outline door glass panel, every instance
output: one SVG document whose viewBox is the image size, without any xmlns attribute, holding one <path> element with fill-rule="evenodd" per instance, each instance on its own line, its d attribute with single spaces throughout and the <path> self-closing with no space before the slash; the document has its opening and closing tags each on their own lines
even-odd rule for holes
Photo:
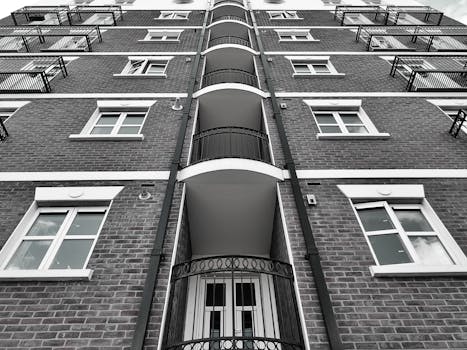
<svg viewBox="0 0 467 350">
<path fill-rule="evenodd" d="M 18 270 L 33 269 L 37 269 L 42 261 L 52 241 L 50 240 L 37 240 L 35 241 L 23 241 L 8 264 L 6 268 L 8 270 Z"/>
<path fill-rule="evenodd" d="M 252 311 L 242 311 L 241 313 L 242 325 L 242 336 L 248 338 L 249 338 L 254 336 L 253 323 L 253 318 Z M 243 342 L 243 348 L 246 349 L 253 349 L 253 341 L 251 340 L 246 340 L 244 341 Z"/>
<path fill-rule="evenodd" d="M 68 213 L 41 213 L 36 219 L 34 223 L 28 232 L 26 236 L 52 236 L 56 235 L 64 220 L 67 214 Z"/>
<path fill-rule="evenodd" d="M 447 252 L 437 236 L 410 236 L 409 238 L 423 264 L 430 265 L 452 265 L 453 261 Z"/>
<path fill-rule="evenodd" d="M 394 211 L 402 226 L 406 232 L 432 232 L 433 230 L 431 226 L 423 214 L 420 209 L 413 209 L 405 210 L 395 209 Z"/>
<path fill-rule="evenodd" d="M 394 229 L 393 224 L 385 208 L 382 207 L 380 208 L 358 209 L 358 213 L 365 231 L 369 232 L 376 231 Z"/>
<path fill-rule="evenodd" d="M 223 283 L 218 283 L 214 284 L 209 282 L 206 286 L 206 306 L 225 306 L 225 284 Z"/>
<path fill-rule="evenodd" d="M 96 235 L 103 219 L 104 213 L 91 213 L 79 212 L 75 217 L 71 226 L 66 235 Z"/>
<path fill-rule="evenodd" d="M 217 338 L 221 337 L 221 311 L 210 311 L 209 337 L 212 338 Z M 209 344 L 209 349 L 216 350 L 220 349 L 220 342 L 218 341 L 211 341 Z"/>
<path fill-rule="evenodd" d="M 398 234 L 385 234 L 383 235 L 379 235 L 369 236 L 369 240 L 372 246 L 379 263 L 382 265 L 391 264 L 397 264 L 408 263 L 412 262 L 403 245 Z"/>
<path fill-rule="evenodd" d="M 82 269 L 90 250 L 94 240 L 85 240 L 71 239 L 69 240 L 64 240 L 57 253 L 49 269 Z"/>
<path fill-rule="evenodd" d="M 254 283 L 236 283 L 236 306 L 254 306 L 256 305 L 255 294 L 255 287 Z"/>
</svg>

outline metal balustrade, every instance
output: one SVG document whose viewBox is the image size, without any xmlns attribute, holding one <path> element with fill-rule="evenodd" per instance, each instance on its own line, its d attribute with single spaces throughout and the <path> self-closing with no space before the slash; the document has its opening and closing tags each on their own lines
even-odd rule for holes
<svg viewBox="0 0 467 350">
<path fill-rule="evenodd" d="M 172 271 L 170 300 L 171 310 L 167 315 L 162 350 L 193 350 L 210 349 L 215 350 L 246 349 L 283 350 L 303 350 L 304 346 L 294 289 L 292 267 L 286 263 L 264 258 L 245 256 L 217 256 L 188 261 L 174 266 Z"/>
<path fill-rule="evenodd" d="M 46 56 L 13 56 L 9 57 L 0 57 L 0 93 L 23 92 L 51 92 L 51 87 L 50 82 L 55 76 L 61 72 L 63 77 L 67 76 L 66 66 L 62 57 Z"/>
<path fill-rule="evenodd" d="M 382 7 L 378 6 L 355 6 L 339 5 L 335 7 L 334 15 L 334 19 L 340 21 L 340 25 L 358 25 L 363 23 L 349 23 L 349 15 L 361 15 L 366 17 L 369 16 L 374 16 L 374 21 L 376 21 L 379 15 L 386 16 L 386 11 Z M 370 21 L 369 19 L 366 20 Z"/>
<path fill-rule="evenodd" d="M 123 19 L 123 13 L 122 9 L 120 5 L 105 5 L 103 6 L 77 6 L 75 7 L 67 13 L 69 23 L 72 25 L 111 25 L 116 26 L 118 21 Z"/>
<path fill-rule="evenodd" d="M 67 20 L 67 14 L 70 9 L 70 6 L 25 6 L 16 11 L 12 12 L 11 17 L 13 21 L 15 26 L 27 24 L 38 25 L 64 25 Z"/>
<path fill-rule="evenodd" d="M 228 44 L 243 45 L 241 46 L 251 47 L 250 40 L 235 36 L 222 36 L 220 37 L 214 38 L 209 41 L 208 46 L 208 47 L 212 47 L 217 45 Z"/>
<path fill-rule="evenodd" d="M 4 141 L 9 135 L 9 134 L 4 124 L 4 122 L 0 117 L 0 141 Z"/>
<path fill-rule="evenodd" d="M 223 16 L 219 16 L 212 19 L 211 23 L 215 23 L 216 22 L 225 20 L 232 21 L 239 21 L 247 24 L 247 21 L 245 17 L 241 17 L 233 15 L 221 15 Z"/>
<path fill-rule="evenodd" d="M 244 4 L 243 0 L 215 0 L 214 2 L 214 6 L 216 6 L 220 4 L 226 4 L 230 3 L 241 4 L 239 5 L 244 6 Z"/>
<path fill-rule="evenodd" d="M 202 87 L 223 83 L 237 83 L 249 85 L 249 86 L 258 87 L 258 83 L 257 76 L 254 74 L 243 70 L 237 69 L 219 69 L 205 74 L 202 83 Z"/>
<path fill-rule="evenodd" d="M 423 22 L 428 23 L 431 16 L 438 16 L 437 20 L 435 24 L 439 26 L 441 22 L 444 15 L 443 13 L 429 6 L 389 6 L 389 4 L 386 8 L 387 13 L 385 19 L 384 24 L 387 25 L 391 23 L 394 25 L 398 25 L 402 16 L 408 14 L 423 15 Z M 406 22 L 402 24 L 407 24 Z"/>
<path fill-rule="evenodd" d="M 195 163 L 208 160 L 223 158 L 240 158 L 251 159 L 270 163 L 269 143 L 267 135 L 261 132 L 252 129 L 236 127 L 221 127 L 204 131 L 194 135 L 191 162 Z"/>
</svg>

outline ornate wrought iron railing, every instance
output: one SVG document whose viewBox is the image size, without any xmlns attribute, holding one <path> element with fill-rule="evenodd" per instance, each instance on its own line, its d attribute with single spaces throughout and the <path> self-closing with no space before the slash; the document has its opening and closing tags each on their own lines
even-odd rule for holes
<svg viewBox="0 0 467 350">
<path fill-rule="evenodd" d="M 221 15 L 223 16 L 214 17 L 211 22 L 212 23 L 224 20 L 235 21 L 239 21 L 245 23 L 247 23 L 247 21 L 245 17 L 243 17 L 232 15 Z"/>
<path fill-rule="evenodd" d="M 193 136 L 192 163 L 214 159 L 225 158 L 241 158 L 257 160 L 270 163 L 270 157 L 268 136 L 261 132 L 251 129 L 236 127 L 222 127 L 206 130 Z"/>
<path fill-rule="evenodd" d="M 250 40 L 235 36 L 222 36 L 220 37 L 214 38 L 209 41 L 208 46 L 208 47 L 212 47 L 217 45 L 226 44 L 233 44 L 245 46 L 251 48 Z"/>
<path fill-rule="evenodd" d="M 257 76 L 254 74 L 243 70 L 237 69 L 219 69 L 205 74 L 203 78 L 202 85 L 204 87 L 216 84 L 225 83 L 237 83 L 244 84 L 255 87 L 258 87 L 258 83 Z"/>
<path fill-rule="evenodd" d="M 292 267 L 287 263 L 263 258 L 246 256 L 218 256 L 188 261 L 174 266 L 171 281 L 171 293 L 169 303 L 171 310 L 167 315 L 163 346 L 163 350 L 187 350 L 204 349 L 208 350 L 247 349 L 282 350 L 304 350 L 303 341 L 294 290 Z"/>
</svg>

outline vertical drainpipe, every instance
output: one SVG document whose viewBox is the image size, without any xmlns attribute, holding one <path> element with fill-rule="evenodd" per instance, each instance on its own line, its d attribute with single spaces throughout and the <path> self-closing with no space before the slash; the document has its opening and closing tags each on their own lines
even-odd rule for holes
<svg viewBox="0 0 467 350">
<path fill-rule="evenodd" d="M 265 74 L 266 82 L 270 95 L 275 119 L 278 130 L 279 137 L 285 158 L 285 168 L 289 171 L 291 184 L 295 203 L 298 212 L 301 229 L 303 233 L 307 252 L 305 258 L 309 261 L 311 268 L 324 321 L 329 343 L 331 350 L 343 350 L 343 346 L 337 325 L 336 319 L 327 287 L 318 250 L 315 241 L 310 223 L 308 219 L 306 208 L 304 202 L 304 197 L 300 187 L 295 165 L 289 145 L 280 110 L 271 77 L 271 69 L 267 60 L 254 13 L 248 0 L 248 7 L 254 30 Z"/>
<path fill-rule="evenodd" d="M 168 224 L 169 216 L 176 184 L 176 180 L 180 165 L 186 131 L 188 125 L 189 115 L 193 99 L 193 95 L 196 85 L 196 80 L 200 63 L 203 44 L 208 20 L 209 10 L 205 11 L 204 19 L 197 48 L 197 51 L 191 72 L 188 87 L 188 92 L 184 107 L 181 125 L 178 134 L 176 147 L 170 169 L 170 173 L 157 229 L 151 254 L 144 287 L 142 299 L 140 305 L 131 347 L 132 350 L 142 350 L 144 346 L 145 338 L 152 305 L 154 291 L 158 276 L 159 268 L 163 252 L 163 246 Z M 159 337 L 164 333 L 161 329 Z"/>
</svg>

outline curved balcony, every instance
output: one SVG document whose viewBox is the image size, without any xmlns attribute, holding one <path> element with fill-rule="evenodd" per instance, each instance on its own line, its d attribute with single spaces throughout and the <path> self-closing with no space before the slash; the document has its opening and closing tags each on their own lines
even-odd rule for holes
<svg viewBox="0 0 467 350">
<path fill-rule="evenodd" d="M 219 16 L 212 19 L 211 23 L 213 23 L 221 21 L 237 21 L 242 22 L 246 24 L 248 24 L 246 19 L 243 17 L 232 15 L 221 15 L 223 16 Z"/>
<path fill-rule="evenodd" d="M 222 36 L 210 40 L 208 44 L 209 48 L 213 47 L 217 45 L 229 44 L 234 45 L 239 45 L 251 48 L 251 44 L 250 44 L 249 40 L 240 37 L 234 36 Z"/>
<path fill-rule="evenodd" d="M 238 4 L 242 6 L 244 6 L 244 4 L 243 0 L 215 0 L 214 2 L 214 6 L 216 6 L 222 4 Z"/>
<path fill-rule="evenodd" d="M 268 163 L 271 163 L 269 148 L 268 136 L 261 132 L 252 129 L 237 127 L 220 127 L 203 131 L 193 136 L 192 163 L 209 160 L 224 158 L 240 158 L 256 160 Z"/>
<path fill-rule="evenodd" d="M 171 283 L 171 293 L 169 302 L 172 312 L 168 312 L 163 346 L 163 350 L 185 350 L 210 349 L 214 350 L 239 349 L 290 350 L 304 350 L 293 284 L 293 273 L 290 265 L 280 261 L 248 256 L 217 256 L 188 261 L 174 266 Z"/>
<path fill-rule="evenodd" d="M 246 71 L 239 69 L 220 69 L 205 74 L 203 78 L 202 87 L 205 87 L 217 84 L 228 83 L 236 83 L 248 85 L 253 87 L 258 88 L 258 81 L 256 75 Z"/>
</svg>

